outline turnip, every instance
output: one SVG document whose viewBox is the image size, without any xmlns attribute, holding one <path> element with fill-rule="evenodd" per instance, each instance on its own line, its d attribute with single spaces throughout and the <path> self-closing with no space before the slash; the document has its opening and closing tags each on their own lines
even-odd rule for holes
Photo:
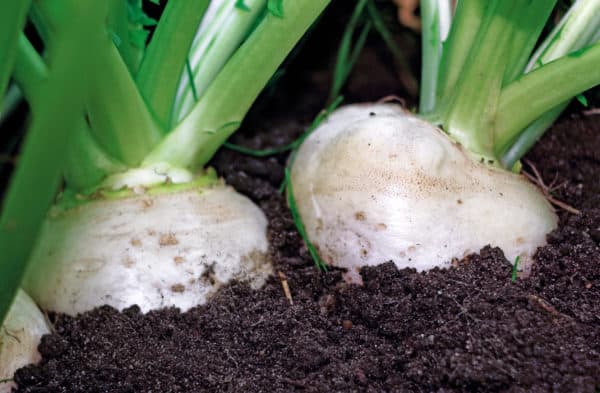
<svg viewBox="0 0 600 393">
<path fill-rule="evenodd" d="M 24 285 L 43 308 L 72 314 L 86 311 L 102 304 L 109 304 L 120 310 L 137 303 L 144 312 L 168 306 L 176 306 L 183 310 L 205 302 L 219 287 L 233 279 L 250 282 L 254 287 L 260 287 L 272 269 L 267 256 L 266 220 L 260 209 L 229 187 L 216 184 L 212 186 L 203 185 L 183 190 L 148 193 L 115 199 L 104 199 L 50 214 L 32 258 L 32 273 L 27 276 Z M 65 247 L 65 239 L 69 241 L 70 247 Z"/>
<path fill-rule="evenodd" d="M 219 180 L 213 170 L 204 168 L 217 150 L 239 126 L 249 108 L 291 49 L 330 1 L 326 0 L 217 1 L 203 19 L 210 0 L 169 0 L 148 44 L 145 26 L 157 23 L 143 12 L 140 1 L 33 0 L 0 4 L 0 94 L 4 93 L 10 76 L 30 105 L 32 120 L 11 184 L 4 201 L 0 225 L 0 322 L 4 317 L 21 282 L 42 309 L 74 315 L 104 304 L 121 309 L 136 304 L 144 311 L 171 306 L 184 310 L 205 302 L 222 285 L 235 278 L 258 288 L 271 272 L 266 234 L 266 219 L 259 208 Z M 23 30 L 27 18 L 43 42 L 43 55 L 36 50 Z M 11 361 L 12 354 L 2 350 L 0 364 Z M 13 308 L 18 315 L 22 302 L 18 301 Z M 191 67 L 199 61 L 207 67 Z M 178 97 L 188 97 L 182 106 Z M 32 338 L 42 332 L 30 331 Z"/>
<path fill-rule="evenodd" d="M 326 264 L 348 268 L 350 280 L 360 281 L 359 267 L 393 260 L 399 268 L 412 267 L 421 270 L 446 266 L 489 244 L 500 247 L 510 261 L 519 260 L 520 267 L 527 271 L 537 248 L 545 243 L 546 234 L 557 226 L 557 216 L 543 194 L 522 176 L 510 170 L 559 113 L 565 101 L 600 82 L 600 43 L 585 47 L 596 40 L 600 31 L 600 0 L 578 0 L 534 55 L 529 57 L 556 2 L 500 1 L 459 1 L 449 32 L 444 27 L 449 17 L 449 1 L 421 1 L 423 23 L 423 65 L 419 117 L 393 104 L 367 104 L 342 107 L 330 115 L 304 142 L 294 158 L 291 169 L 292 198 L 307 238 Z"/>
<path fill-rule="evenodd" d="M 39 355 L 37 349 L 41 336 L 50 333 L 50 329 L 44 316 L 36 305 L 26 293 L 20 290 L 17 295 L 11 308 L 0 330 L 0 393 L 7 393 L 11 391 L 14 386 L 12 382 L 12 377 L 15 370 L 28 364 L 39 361 Z"/>
</svg>

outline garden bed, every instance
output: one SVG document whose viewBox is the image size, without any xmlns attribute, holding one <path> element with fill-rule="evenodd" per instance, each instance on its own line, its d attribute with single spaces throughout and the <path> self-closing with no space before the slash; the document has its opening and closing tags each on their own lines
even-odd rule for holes
<svg viewBox="0 0 600 393">
<path fill-rule="evenodd" d="M 527 156 L 525 170 L 533 175 L 537 170 L 556 198 L 581 212 L 577 215 L 559 208 L 560 226 L 548 236 L 549 244 L 538 251 L 531 277 L 512 279 L 512 266 L 500 250 L 487 247 L 449 269 L 418 273 L 409 269 L 397 270 L 392 263 L 363 269 L 364 287 L 344 284 L 339 270 L 317 271 L 299 235 L 280 191 L 287 154 L 255 159 L 223 148 L 211 163 L 226 181 L 259 204 L 269 218 L 269 239 L 276 273 L 262 290 L 255 291 L 238 282 L 223 288 L 209 304 L 181 313 L 173 308 L 142 315 L 135 306 L 121 313 L 105 306 L 76 318 L 52 315 L 56 333 L 42 338 L 42 364 L 19 369 L 15 377 L 21 392 L 226 392 L 286 392 L 293 391 L 320 392 L 380 391 L 401 392 L 507 391 L 514 392 L 598 392 L 600 380 L 600 116 L 580 114 L 573 108 Z M 281 146 L 296 140 L 324 103 L 331 77 L 328 71 L 335 51 L 337 28 L 328 26 L 333 33 L 325 40 L 323 31 L 316 31 L 299 58 L 315 59 L 315 53 L 332 53 L 320 64 L 294 63 L 274 93 L 266 92 L 241 132 L 232 139 L 235 143 L 257 149 Z M 392 94 L 404 95 L 390 58 L 379 44 L 371 42 L 365 51 L 345 92 L 348 102 L 372 100 Z M 291 298 L 285 296 L 284 283 L 289 287 Z M 410 54 L 410 34 L 406 51 Z"/>
</svg>

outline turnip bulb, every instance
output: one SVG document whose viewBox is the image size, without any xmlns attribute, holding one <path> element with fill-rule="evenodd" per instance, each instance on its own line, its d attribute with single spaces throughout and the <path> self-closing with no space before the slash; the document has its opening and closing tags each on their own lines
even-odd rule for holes
<svg viewBox="0 0 600 393">
<path fill-rule="evenodd" d="M 192 187 L 175 184 L 138 193 L 130 192 L 127 197 L 102 198 L 50 214 L 42 230 L 42 234 L 33 254 L 24 286 L 44 309 L 74 315 L 105 304 L 121 309 L 137 304 L 143 312 L 164 307 L 175 306 L 183 311 L 203 303 L 224 284 L 234 279 L 247 282 L 255 288 L 260 287 L 272 270 L 268 255 L 266 232 L 267 222 L 262 211 L 249 200 L 232 189 L 219 183 L 210 186 Z"/>
<path fill-rule="evenodd" d="M 540 191 L 523 177 L 474 158 L 438 128 L 393 104 L 347 105 L 334 112 L 302 144 L 292 165 L 291 176 L 296 204 L 308 237 L 327 264 L 348 268 L 350 280 L 360 281 L 359 270 L 361 266 L 379 264 L 392 260 L 400 268 L 410 267 L 419 270 L 450 266 L 453 259 L 459 259 L 488 245 L 500 247 L 510 262 L 519 257 L 520 267 L 527 269 L 537 248 L 545 243 L 546 234 L 557 226 L 557 218 L 552 208 Z"/>
<path fill-rule="evenodd" d="M 51 333 L 45 317 L 29 296 L 24 291 L 20 290 L 17 294 L 3 325 L 0 330 L 0 393 L 9 393 L 15 385 L 12 381 L 14 372 L 19 368 L 31 363 L 37 363 L 41 358 L 37 350 L 38 345 L 42 335 Z"/>
</svg>

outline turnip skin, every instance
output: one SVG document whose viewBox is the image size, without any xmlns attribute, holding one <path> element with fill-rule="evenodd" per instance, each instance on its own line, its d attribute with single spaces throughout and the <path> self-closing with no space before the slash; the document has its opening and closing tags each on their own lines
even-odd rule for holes
<svg viewBox="0 0 600 393">
<path fill-rule="evenodd" d="M 268 243 L 266 237 L 267 220 L 261 210 L 245 197 L 237 193 L 230 187 L 218 185 L 211 187 L 153 194 L 136 195 L 126 198 L 97 200 L 68 210 L 48 219 L 30 262 L 30 268 L 24 284 L 43 309 L 74 315 L 107 304 L 120 310 L 137 304 L 143 312 L 164 307 L 176 306 L 183 311 L 205 302 L 222 285 L 233 279 L 249 282 L 255 288 L 260 287 L 272 270 L 268 255 Z"/>
<path fill-rule="evenodd" d="M 24 291 L 19 290 L 4 323 L 1 328 L 0 333 L 0 381 L 12 379 L 15 371 L 20 368 L 28 364 L 37 363 L 41 358 L 37 348 L 41 338 L 45 334 L 49 334 L 50 330 L 45 317 L 30 297 Z M 0 393 L 10 393 L 15 385 L 13 382 L 0 382 Z"/>
<path fill-rule="evenodd" d="M 474 159 L 440 130 L 393 104 L 349 105 L 337 110 L 307 138 L 300 148 L 292 166 L 291 176 L 296 204 L 309 238 L 327 264 L 348 268 L 352 280 L 361 280 L 355 273 L 361 266 L 378 264 L 393 260 L 399 268 L 410 267 L 420 270 L 449 266 L 452 260 L 480 250 L 488 244 L 500 247 L 511 262 L 519 255 L 521 267 L 527 269 L 537 248 L 545 243 L 546 234 L 557 226 L 557 218 L 552 208 L 538 189 L 521 176 Z"/>
</svg>

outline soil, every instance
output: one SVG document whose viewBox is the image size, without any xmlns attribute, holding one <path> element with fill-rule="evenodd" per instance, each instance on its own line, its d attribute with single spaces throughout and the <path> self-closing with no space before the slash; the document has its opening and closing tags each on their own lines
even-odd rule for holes
<svg viewBox="0 0 600 393">
<path fill-rule="evenodd" d="M 299 236 L 279 187 L 283 179 L 286 154 L 256 159 L 223 148 L 211 163 L 228 183 L 255 201 L 268 215 L 272 256 L 278 275 L 258 292 L 236 282 L 222 289 L 210 303 L 183 313 L 173 308 L 142 314 L 136 306 L 120 313 L 106 306 L 75 318 L 53 314 L 55 333 L 44 337 L 39 348 L 43 362 L 19 370 L 15 376 L 20 392 L 503 392 L 600 392 L 600 117 L 575 114 L 562 119 L 527 156 L 526 172 L 538 171 L 556 198 L 581 211 L 581 215 L 559 210 L 560 226 L 548 236 L 549 244 L 538 251 L 531 277 L 511 280 L 512 267 L 499 249 L 487 247 L 449 269 L 418 273 L 410 269 L 398 270 L 391 262 L 363 270 L 364 287 L 344 284 L 339 270 L 318 272 Z M 252 148 L 279 147 L 296 139 L 325 102 L 329 86 L 332 55 L 317 64 L 298 61 L 290 64 L 278 88 L 265 94 L 232 142 Z M 384 48 L 373 38 L 346 89 L 347 102 L 374 99 L 392 94 L 407 96 Z M 330 38 L 307 41 L 301 57 L 315 59 L 314 55 L 335 48 L 340 29 L 332 28 L 330 37 L 317 30 L 313 36 Z M 284 295 L 282 280 L 290 287 L 293 303 Z"/>
</svg>

